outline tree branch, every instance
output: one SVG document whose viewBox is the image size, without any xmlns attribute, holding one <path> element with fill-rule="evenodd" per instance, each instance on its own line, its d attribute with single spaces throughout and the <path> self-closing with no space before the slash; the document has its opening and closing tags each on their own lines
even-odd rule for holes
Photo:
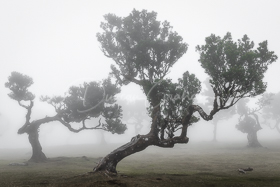
<svg viewBox="0 0 280 187">
<path fill-rule="evenodd" d="M 175 144 L 180 143 L 188 143 L 189 139 L 188 137 L 177 136 L 169 139 L 162 140 L 159 140 L 155 145 L 159 147 L 170 148 L 174 147 Z"/>
<path fill-rule="evenodd" d="M 18 134 L 22 134 L 26 132 L 26 129 L 30 123 L 31 114 L 33 105 L 34 105 L 33 101 L 30 101 L 30 105 L 28 106 L 23 105 L 19 102 L 21 101 L 18 101 L 19 105 L 27 109 L 26 120 L 25 124 L 18 130 Z"/>
<path fill-rule="evenodd" d="M 100 120 L 99 119 L 99 124 L 97 126 L 89 128 L 85 126 L 85 122 L 83 120 L 83 127 L 82 127 L 78 129 L 74 129 L 71 125 L 60 118 L 57 120 L 60 122 L 72 132 L 77 133 L 83 130 L 91 130 L 96 129 L 107 130 L 101 127 L 98 127 L 102 124 L 100 124 Z"/>
</svg>

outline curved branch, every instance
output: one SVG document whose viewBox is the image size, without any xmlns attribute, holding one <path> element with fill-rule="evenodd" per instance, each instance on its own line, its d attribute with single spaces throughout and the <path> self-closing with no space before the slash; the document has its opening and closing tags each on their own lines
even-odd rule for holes
<svg viewBox="0 0 280 187">
<path fill-rule="evenodd" d="M 106 101 L 106 93 L 104 87 L 103 88 L 104 91 L 102 100 L 97 104 L 94 106 L 88 109 L 84 110 L 79 110 L 78 108 L 77 112 L 80 113 L 86 113 L 96 108 L 101 104 L 104 103 L 105 99 Z M 86 99 L 88 91 L 88 87 L 87 86 L 85 93 L 83 103 L 84 108 L 86 105 Z"/>
<path fill-rule="evenodd" d="M 26 128 L 30 125 L 30 120 L 31 116 L 32 108 L 34 104 L 32 100 L 30 101 L 30 105 L 28 106 L 23 105 L 19 102 L 21 101 L 18 101 L 19 105 L 27 109 L 26 120 L 25 124 L 18 130 L 18 134 L 22 134 L 26 132 Z"/>
<path fill-rule="evenodd" d="M 33 102 L 34 101 L 30 100 L 30 105 L 28 106 L 22 104 L 21 101 L 18 101 L 18 104 L 22 107 L 23 107 L 28 110 L 28 108 L 32 105 L 33 107 Z M 31 105 L 31 103 L 32 103 L 32 104 Z M 31 108 L 32 108 L 32 107 L 31 106 Z"/>
<path fill-rule="evenodd" d="M 138 80 L 131 76 L 127 75 L 125 75 L 121 74 L 124 78 L 136 84 L 141 85 L 142 85 L 141 81 Z"/>
<path fill-rule="evenodd" d="M 199 113 L 202 118 L 207 121 L 209 121 L 213 119 L 213 116 L 221 109 L 219 109 L 216 107 L 213 108 L 209 115 L 204 112 L 204 111 L 200 106 L 196 105 L 191 105 L 190 107 L 195 111 Z"/>
<path fill-rule="evenodd" d="M 174 147 L 175 144 L 180 143 L 188 143 L 189 139 L 188 137 L 177 136 L 175 137 L 163 140 L 159 140 L 155 145 L 159 147 L 170 148 Z"/>
<path fill-rule="evenodd" d="M 72 132 L 77 133 L 83 130 L 91 130 L 96 129 L 107 130 L 103 128 L 99 126 L 101 126 L 100 120 L 99 119 L 99 124 L 97 126 L 89 128 L 85 126 L 85 122 L 83 120 L 83 127 L 82 127 L 78 129 L 74 129 L 71 125 L 60 118 L 57 120 L 60 122 Z"/>
</svg>

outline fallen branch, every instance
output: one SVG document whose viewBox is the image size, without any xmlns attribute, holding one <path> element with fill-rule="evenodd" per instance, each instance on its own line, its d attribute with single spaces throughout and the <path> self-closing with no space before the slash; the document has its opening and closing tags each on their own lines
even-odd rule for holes
<svg viewBox="0 0 280 187">
<path fill-rule="evenodd" d="M 247 168 L 239 168 L 238 171 L 239 173 L 246 174 L 246 171 L 253 171 L 253 168 L 249 167 Z"/>
</svg>

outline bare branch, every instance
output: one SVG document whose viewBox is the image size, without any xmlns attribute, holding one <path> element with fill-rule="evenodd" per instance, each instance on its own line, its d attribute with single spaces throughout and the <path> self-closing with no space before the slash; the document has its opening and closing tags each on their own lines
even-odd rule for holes
<svg viewBox="0 0 280 187">
<path fill-rule="evenodd" d="M 97 126 L 93 127 L 89 127 L 91 128 L 86 127 L 85 122 L 84 120 L 83 123 L 83 127 L 82 127 L 78 129 L 74 129 L 71 125 L 72 124 L 68 123 L 61 119 L 57 120 L 59 121 L 72 132 L 78 133 L 79 132 L 83 130 L 91 130 L 96 129 L 107 130 L 101 127 L 98 126 L 100 126 L 100 122 Z"/>
</svg>

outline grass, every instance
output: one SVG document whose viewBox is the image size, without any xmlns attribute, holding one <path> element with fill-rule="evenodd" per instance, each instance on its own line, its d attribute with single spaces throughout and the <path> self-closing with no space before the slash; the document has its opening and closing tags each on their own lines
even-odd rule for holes
<svg viewBox="0 0 280 187">
<path fill-rule="evenodd" d="M 204 142 L 204 143 L 185 145 L 179 145 L 172 149 L 167 149 L 152 147 L 142 152 L 130 156 L 121 161 L 117 168 L 119 175 L 115 177 L 108 177 L 101 174 L 86 174 L 91 171 L 96 163 L 105 152 L 113 149 L 108 146 L 108 150 L 101 150 L 97 152 L 98 148 L 94 149 L 92 146 L 83 146 L 75 147 L 75 154 L 65 148 L 60 147 L 61 154 L 64 152 L 68 157 L 57 156 L 57 153 L 52 153 L 47 149 L 47 154 L 52 155 L 46 163 L 31 163 L 27 166 L 8 166 L 12 162 L 25 162 L 28 157 L 24 158 L 19 155 L 18 157 L 0 157 L 0 187 L 13 186 L 106 186 L 172 186 L 203 186 L 207 187 L 232 186 L 245 187 L 250 186 L 254 187 L 258 186 L 263 187 L 280 186 L 280 147 L 272 143 L 267 143 L 268 148 L 248 149 L 239 144 L 224 145 L 224 144 Z M 251 166 L 254 170 L 245 174 L 240 174 L 237 168 L 246 168 Z M 92 150 L 96 150 L 94 154 Z M 73 150 L 73 147 L 68 149 Z"/>
</svg>

